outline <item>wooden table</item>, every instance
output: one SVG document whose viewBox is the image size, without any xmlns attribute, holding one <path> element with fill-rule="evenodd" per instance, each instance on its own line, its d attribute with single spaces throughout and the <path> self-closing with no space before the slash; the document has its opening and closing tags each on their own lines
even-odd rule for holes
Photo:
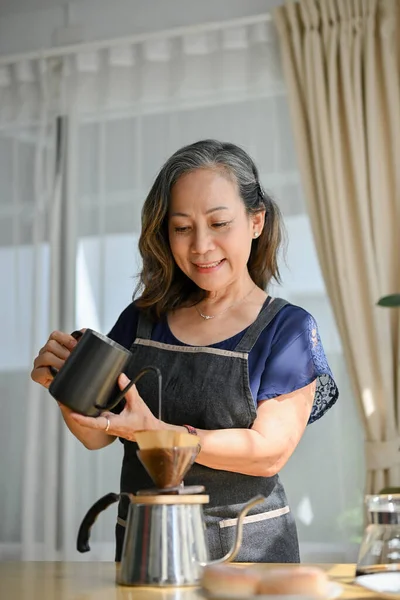
<svg viewBox="0 0 400 600">
<path fill-rule="evenodd" d="M 0 600 L 183 600 L 205 600 L 198 588 L 141 588 L 116 586 L 115 581 L 115 563 L 106 562 L 5 562 L 0 564 Z M 351 583 L 354 576 L 355 568 L 352 564 L 322 564 L 318 566 L 325 570 L 332 579 L 340 583 L 344 589 L 340 599 L 351 600 L 371 600 L 379 597 Z M 264 565 L 268 568 L 274 565 Z"/>
</svg>

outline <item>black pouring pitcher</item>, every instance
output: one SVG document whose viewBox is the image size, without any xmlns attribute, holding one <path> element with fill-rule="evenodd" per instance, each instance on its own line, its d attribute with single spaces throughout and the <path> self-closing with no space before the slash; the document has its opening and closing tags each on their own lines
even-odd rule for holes
<svg viewBox="0 0 400 600">
<path fill-rule="evenodd" d="M 86 329 L 84 333 L 77 331 L 71 335 L 80 341 L 73 350 L 59 371 L 51 368 L 54 378 L 49 388 L 49 392 L 56 400 L 74 411 L 87 416 L 96 417 L 102 412 L 112 410 L 124 397 L 126 393 L 146 372 L 153 371 L 158 376 L 159 384 L 159 413 L 161 413 L 161 373 L 157 367 L 151 366 L 143 368 L 129 384 L 122 390 L 118 387 L 118 377 L 125 369 L 132 358 L 131 352 L 109 338 L 91 329 Z"/>
</svg>

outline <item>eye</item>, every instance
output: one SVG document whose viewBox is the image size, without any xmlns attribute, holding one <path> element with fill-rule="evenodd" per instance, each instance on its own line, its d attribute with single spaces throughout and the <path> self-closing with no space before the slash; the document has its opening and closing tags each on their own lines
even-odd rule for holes
<svg viewBox="0 0 400 600">
<path fill-rule="evenodd" d="M 181 234 L 186 233 L 191 229 L 187 226 L 180 226 L 182 227 L 176 226 L 174 229 L 175 233 L 179 233 Z"/>
<path fill-rule="evenodd" d="M 219 229 L 226 227 L 231 223 L 229 222 L 216 222 L 218 223 L 213 223 L 212 227 Z"/>
</svg>

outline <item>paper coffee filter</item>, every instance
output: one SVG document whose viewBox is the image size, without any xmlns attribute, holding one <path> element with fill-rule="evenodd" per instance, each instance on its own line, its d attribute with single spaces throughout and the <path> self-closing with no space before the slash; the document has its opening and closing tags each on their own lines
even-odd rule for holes
<svg viewBox="0 0 400 600">
<path fill-rule="evenodd" d="M 196 435 L 191 434 L 187 433 L 180 433 L 176 432 L 175 435 L 175 447 L 195 447 L 200 444 L 200 438 Z"/>
<path fill-rule="evenodd" d="M 136 432 L 135 437 L 140 450 L 159 448 L 190 447 L 195 447 L 200 444 L 200 437 L 187 433 L 182 433 L 171 430 L 147 430 Z"/>
</svg>

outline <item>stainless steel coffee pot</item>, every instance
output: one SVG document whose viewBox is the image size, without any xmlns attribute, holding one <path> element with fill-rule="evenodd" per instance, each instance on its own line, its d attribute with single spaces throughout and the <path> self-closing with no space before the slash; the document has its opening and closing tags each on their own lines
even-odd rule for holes
<svg viewBox="0 0 400 600">
<path fill-rule="evenodd" d="M 161 493 L 137 495 L 126 494 L 130 500 L 122 557 L 117 583 L 132 586 L 177 586 L 198 585 L 203 567 L 210 563 L 203 512 L 203 505 L 209 503 L 209 496 L 205 494 L 185 493 L 184 487 L 181 494 L 165 494 Z M 77 545 L 78 552 L 90 551 L 89 540 L 91 527 L 100 512 L 119 499 L 121 495 L 111 493 L 98 500 L 88 512 L 83 520 L 78 534 Z M 243 519 L 251 508 L 266 499 L 260 495 L 250 500 L 245 506 L 238 517 L 235 541 L 231 550 L 224 557 L 212 563 L 221 563 L 233 560 L 239 551 L 242 539 Z"/>
</svg>

